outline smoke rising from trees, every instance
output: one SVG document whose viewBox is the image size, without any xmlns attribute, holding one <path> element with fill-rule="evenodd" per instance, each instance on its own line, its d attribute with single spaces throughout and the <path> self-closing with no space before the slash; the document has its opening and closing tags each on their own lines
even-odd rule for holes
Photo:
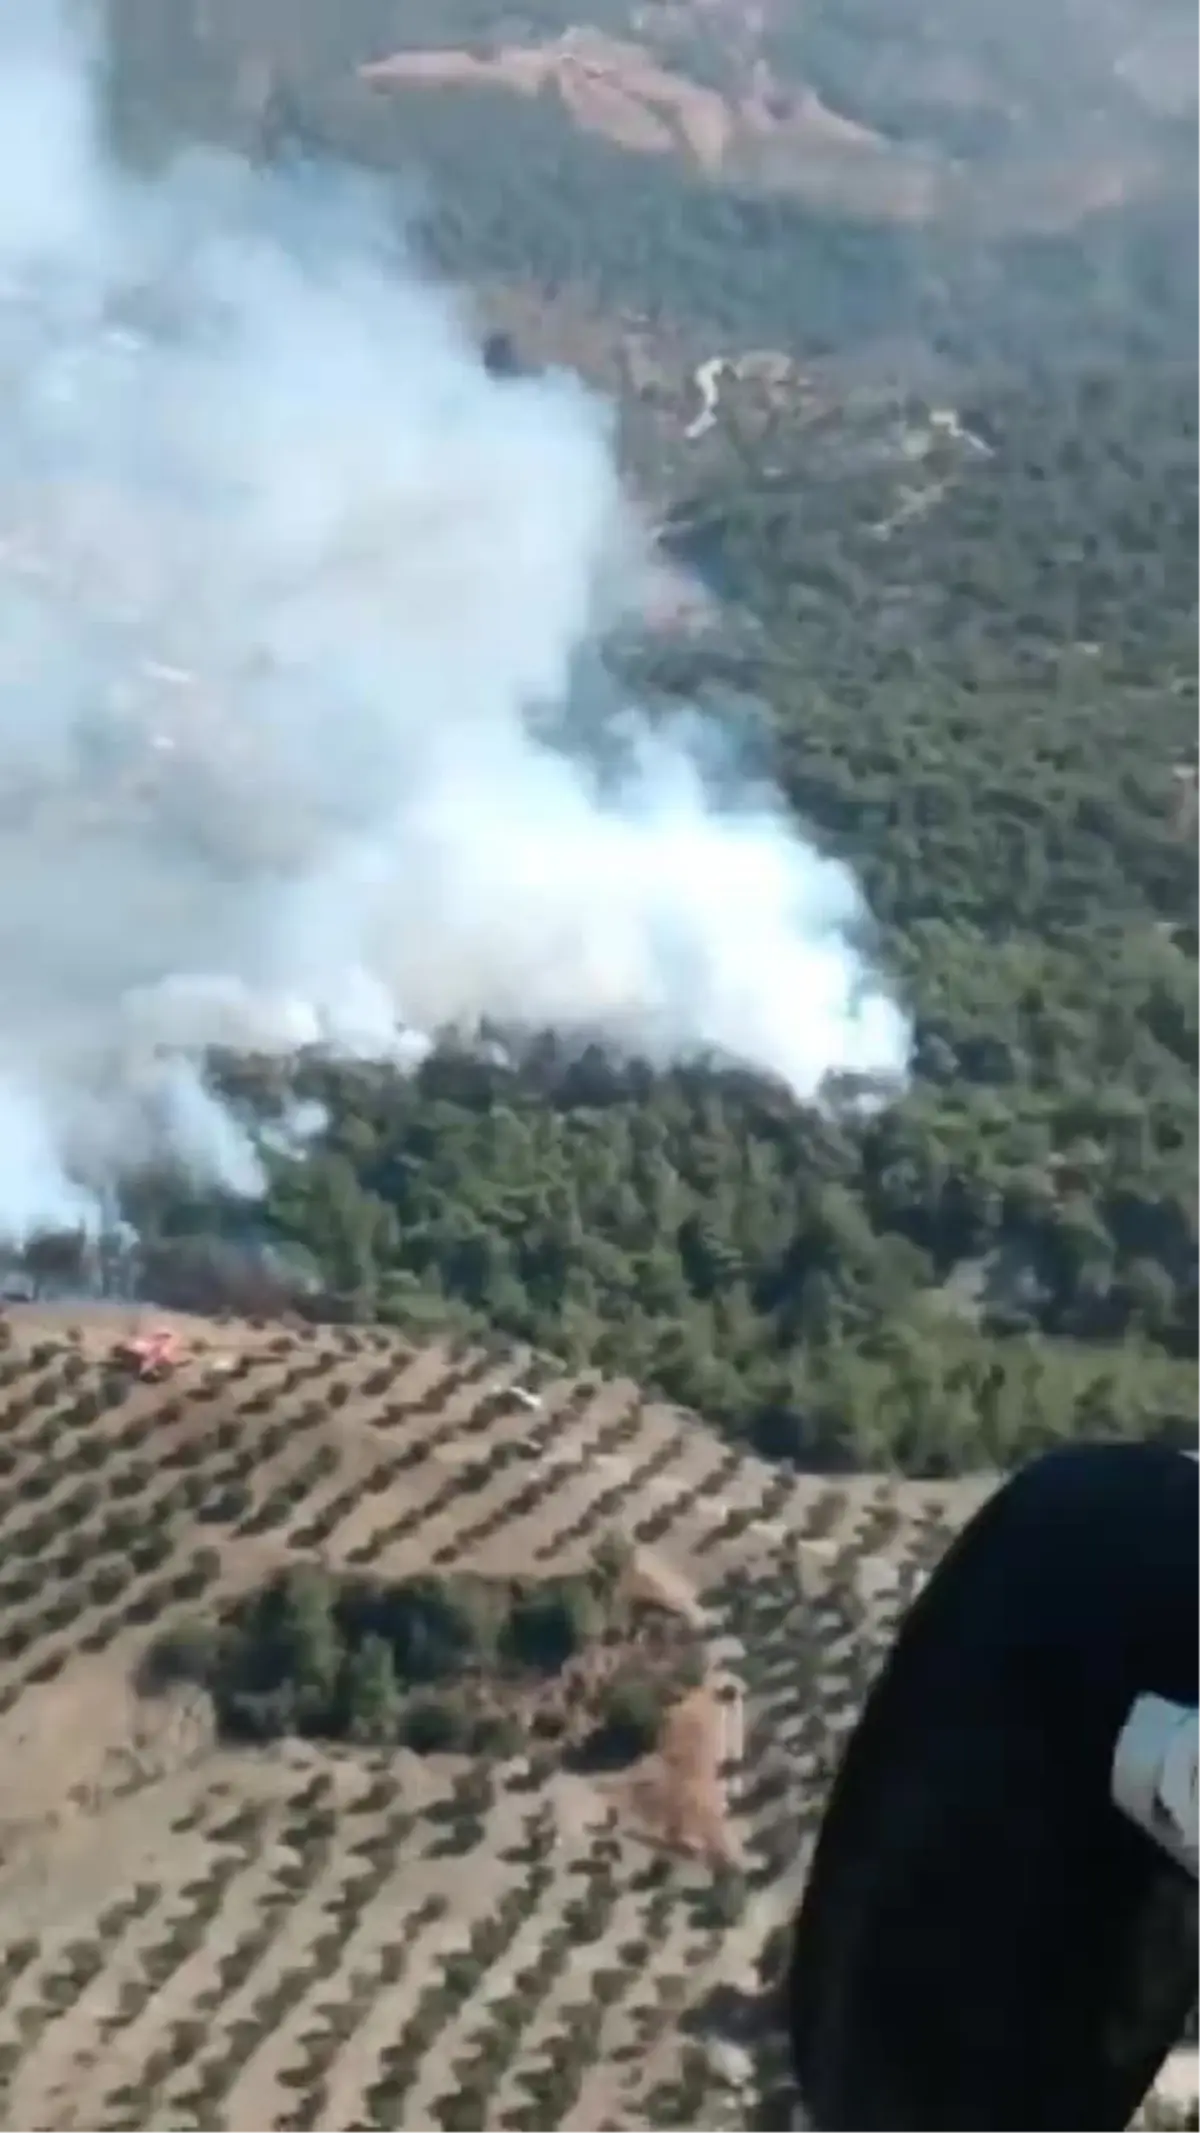
<svg viewBox="0 0 1200 2133">
<path fill-rule="evenodd" d="M 853 878 L 805 845 L 776 795 L 759 787 L 713 796 L 691 723 L 620 716 L 621 770 L 604 774 L 540 737 L 572 702 L 580 660 L 637 593 L 640 541 L 619 487 L 605 410 L 569 377 L 489 377 L 457 301 L 423 277 L 358 187 L 333 173 L 270 177 L 231 160 L 192 156 L 152 182 L 115 169 L 99 141 L 91 55 L 49 4 L 7 11 L 0 32 L 0 129 L 7 165 L 0 215 L 0 353 L 7 415 L 0 438 L 0 986 L 0 1231 L 89 1219 L 114 1177 L 164 1155 L 247 1196 L 261 1183 L 255 1146 L 204 1085 L 205 1050 L 221 1044 L 283 1053 L 319 1042 L 405 1064 L 442 1028 L 511 1023 L 605 1038 L 661 1061 L 715 1051 L 814 1095 L 828 1072 L 902 1073 L 907 1024 L 854 945 L 863 918 Z"/>
</svg>

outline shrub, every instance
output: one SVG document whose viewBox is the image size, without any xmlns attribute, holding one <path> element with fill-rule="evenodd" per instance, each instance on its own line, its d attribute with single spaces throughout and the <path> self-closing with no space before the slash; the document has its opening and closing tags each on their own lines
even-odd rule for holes
<svg viewBox="0 0 1200 2133">
<path fill-rule="evenodd" d="M 468 1720 L 459 1705 L 451 1698 L 426 1696 L 415 1699 L 404 1712 L 401 1728 L 401 1738 L 405 1746 L 420 1754 L 442 1753 L 460 1751 L 468 1744 L 470 1733 Z"/>
</svg>

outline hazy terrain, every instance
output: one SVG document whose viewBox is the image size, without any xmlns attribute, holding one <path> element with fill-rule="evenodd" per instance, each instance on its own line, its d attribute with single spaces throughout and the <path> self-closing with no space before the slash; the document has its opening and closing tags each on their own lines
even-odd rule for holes
<svg viewBox="0 0 1200 2133">
<path fill-rule="evenodd" d="M 664 332 L 719 333 L 750 344 L 782 340 L 789 353 L 914 348 L 978 362 L 1085 360 L 1104 349 L 1192 348 L 1195 274 L 1194 209 L 1195 19 L 1183 4 L 1079 6 L 891 6 L 880 0 L 820 0 L 801 6 L 611 0 L 580 18 L 564 0 L 509 14 L 459 0 L 449 9 L 364 0 L 332 14 L 314 1 L 164 10 L 159 0 L 113 0 L 118 109 L 146 150 L 186 129 L 265 147 L 325 145 L 396 173 L 424 209 L 434 247 L 456 274 L 534 288 L 554 309 L 578 301 L 613 327 L 614 315 Z"/>
<path fill-rule="evenodd" d="M 480 0 L 110 0 L 99 13 L 40 1 L 0 21 L 0 374 L 0 1247 L 15 1303 L 0 1322 L 0 2125 L 33 2127 L 721 2127 L 788 2123 L 770 1986 L 837 1750 L 907 1596 L 998 1470 L 1064 1435 L 1196 1436 L 1196 17 L 1175 0 L 644 0 L 486 8 Z M 175 1321 L 189 1353 L 163 1384 L 137 1384 L 109 1351 L 154 1301 L 209 1314 Z"/>
</svg>

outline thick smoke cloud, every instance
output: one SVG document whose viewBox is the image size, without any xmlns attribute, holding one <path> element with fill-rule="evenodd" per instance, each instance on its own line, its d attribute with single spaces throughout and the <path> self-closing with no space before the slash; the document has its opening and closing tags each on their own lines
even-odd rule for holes
<svg viewBox="0 0 1200 2133">
<path fill-rule="evenodd" d="M 639 549 L 618 485 L 604 411 L 568 378 L 490 379 L 454 301 L 420 277 L 353 186 L 308 172 L 283 183 L 228 161 L 188 160 L 152 183 L 115 170 L 100 146 L 89 60 L 49 6 L 23 6 L 0 23 L 0 373 L 0 1231 L 85 1219 L 114 1177 L 164 1153 L 246 1195 L 261 1186 L 254 1146 L 204 1087 L 203 1054 L 214 1043 L 286 1051 L 321 1042 L 405 1063 L 443 1026 L 509 1021 L 607 1037 L 663 1060 L 713 1049 L 814 1094 L 828 1071 L 902 1072 L 907 1027 L 849 943 L 862 915 L 851 877 L 806 849 L 769 793 L 712 801 L 687 732 L 625 718 L 623 771 L 605 782 L 537 737 L 571 704 L 580 659 L 636 585 Z"/>
</svg>

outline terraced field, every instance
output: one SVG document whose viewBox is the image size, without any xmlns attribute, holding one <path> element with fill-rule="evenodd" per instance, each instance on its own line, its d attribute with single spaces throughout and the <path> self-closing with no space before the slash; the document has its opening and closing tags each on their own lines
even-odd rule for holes
<svg viewBox="0 0 1200 2133">
<path fill-rule="evenodd" d="M 109 1313 L 11 1311 L 0 1359 L 0 2122 L 9 2127 L 660 2127 L 746 2124 L 775 2065 L 760 2015 L 763 1949 L 794 1903 L 831 1762 L 899 1607 L 983 1486 L 801 1479 L 730 1451 L 695 1417 L 646 1401 L 632 1384 L 562 1379 L 531 1354 L 412 1347 L 378 1330 L 270 1328 L 181 1320 L 193 1352 L 164 1384 L 137 1384 L 112 1366 L 108 1350 L 129 1321 Z M 629 1575 L 662 1606 L 688 1613 L 704 1636 L 706 1678 L 673 1709 L 657 1751 L 627 1769 L 584 1776 L 536 1744 L 505 1760 L 283 1741 L 252 1749 L 220 1741 L 207 1697 L 194 1687 L 151 1695 L 137 1686 L 148 1645 L 166 1629 L 300 1561 L 392 1579 L 437 1567 L 509 1576 L 586 1566 L 599 1540 L 616 1533 L 634 1545 Z"/>
</svg>

